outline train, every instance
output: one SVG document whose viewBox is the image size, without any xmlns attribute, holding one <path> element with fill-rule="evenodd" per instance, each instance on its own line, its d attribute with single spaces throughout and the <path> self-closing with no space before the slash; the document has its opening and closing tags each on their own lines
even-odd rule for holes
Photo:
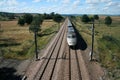
<svg viewBox="0 0 120 80">
<path fill-rule="evenodd" d="M 71 47 L 76 45 L 77 43 L 77 39 L 74 27 L 73 26 L 69 19 L 68 18 L 67 29 L 67 42 L 70 47 L 71 45 Z"/>
<path fill-rule="evenodd" d="M 68 27 L 72 27 L 72 24 L 70 20 L 68 18 L 68 24 L 67 25 Z"/>
</svg>

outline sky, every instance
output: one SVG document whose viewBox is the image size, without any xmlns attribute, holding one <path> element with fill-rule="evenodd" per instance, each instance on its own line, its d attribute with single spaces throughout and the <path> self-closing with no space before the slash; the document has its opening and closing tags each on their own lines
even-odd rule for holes
<svg viewBox="0 0 120 80">
<path fill-rule="evenodd" d="M 49 13 L 53 12 L 61 14 L 105 14 L 120 15 L 120 0 L 0 0 L 0 12 L 5 12 L 22 13 Z"/>
</svg>

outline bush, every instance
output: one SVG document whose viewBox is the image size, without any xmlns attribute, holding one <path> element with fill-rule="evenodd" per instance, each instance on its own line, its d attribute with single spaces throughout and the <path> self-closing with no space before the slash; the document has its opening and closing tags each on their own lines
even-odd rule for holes
<svg viewBox="0 0 120 80">
<path fill-rule="evenodd" d="M 98 20 L 99 18 L 99 16 L 97 15 L 95 15 L 93 16 L 95 20 Z"/>
<path fill-rule="evenodd" d="M 89 17 L 86 15 L 84 15 L 83 14 L 82 19 L 81 21 L 87 23 L 90 21 Z"/>
<path fill-rule="evenodd" d="M 22 26 L 26 23 L 25 22 L 24 18 L 22 18 L 20 17 L 18 21 L 18 24 Z"/>
<path fill-rule="evenodd" d="M 33 16 L 30 14 L 25 14 L 24 17 L 25 23 L 30 24 L 31 24 L 32 20 L 33 20 Z"/>
<path fill-rule="evenodd" d="M 105 19 L 105 23 L 107 26 L 111 25 L 112 21 L 111 17 L 109 16 L 108 15 Z"/>
</svg>

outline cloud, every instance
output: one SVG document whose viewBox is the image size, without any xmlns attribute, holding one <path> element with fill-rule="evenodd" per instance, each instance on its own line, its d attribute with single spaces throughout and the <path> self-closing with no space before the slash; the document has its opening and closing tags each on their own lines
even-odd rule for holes
<svg viewBox="0 0 120 80">
<path fill-rule="evenodd" d="M 14 6 L 18 5 L 18 2 L 15 0 L 1 0 L 0 2 L 0 6 Z"/>
<path fill-rule="evenodd" d="M 0 1 L 0 5 L 1 7 L 4 3 L 4 1 Z"/>
<path fill-rule="evenodd" d="M 42 0 L 33 0 L 33 2 L 40 2 Z"/>
<path fill-rule="evenodd" d="M 86 0 L 86 3 L 91 4 L 97 4 L 101 1 L 99 0 Z"/>
<path fill-rule="evenodd" d="M 66 4 L 70 3 L 70 0 L 63 0 L 63 3 Z"/>
<path fill-rule="evenodd" d="M 73 2 L 73 6 L 75 7 L 79 6 L 80 2 L 80 0 L 77 0 Z"/>
<path fill-rule="evenodd" d="M 23 10 L 24 6 L 25 8 L 27 3 L 25 2 L 19 2 L 16 0 L 3 0 L 1 1 L 0 2 L 0 11 L 5 12 L 24 12 Z M 19 4 L 20 4 L 20 5 L 19 6 Z M 27 11 L 27 10 L 26 9 L 26 11 Z"/>
<path fill-rule="evenodd" d="M 86 0 L 86 3 L 89 4 L 95 4 L 104 3 L 111 2 L 111 0 Z"/>
<path fill-rule="evenodd" d="M 85 10 L 90 11 L 97 11 L 98 9 L 98 7 L 93 5 L 91 5 L 85 8 L 87 9 Z"/>
<path fill-rule="evenodd" d="M 82 0 L 60 0 L 62 1 L 58 0 L 30 0 L 30 2 L 29 2 L 26 0 L 0 0 L 0 11 L 11 12 L 15 12 L 20 13 L 24 12 L 35 13 L 48 13 L 52 12 L 59 13 L 64 13 L 62 14 L 69 13 L 67 14 L 74 13 L 72 14 L 77 13 L 92 14 L 96 13 L 94 14 L 120 14 L 120 4 L 119 0 L 118 1 L 116 0 L 115 1 L 111 0 L 85 0 L 85 4 Z M 36 2 L 37 4 L 34 3 Z"/>
<path fill-rule="evenodd" d="M 102 2 L 111 2 L 111 0 L 99 0 Z"/>
<path fill-rule="evenodd" d="M 2 12 L 15 12 L 21 10 L 19 9 L 18 8 L 13 6 L 14 7 L 4 7 L 0 9 Z"/>
<path fill-rule="evenodd" d="M 113 1 L 109 2 L 106 6 L 110 6 L 108 7 L 112 6 L 115 6 L 120 5 L 120 3 L 116 2 L 111 2 Z"/>
<path fill-rule="evenodd" d="M 57 2 L 59 0 L 47 0 L 47 2 Z"/>
<path fill-rule="evenodd" d="M 104 7 L 103 10 L 108 10 L 110 8 L 108 7 Z"/>
<path fill-rule="evenodd" d="M 7 5 L 11 6 L 18 5 L 18 2 L 15 0 L 7 0 L 6 3 Z"/>
<path fill-rule="evenodd" d="M 118 6 L 120 9 L 120 2 Z"/>
</svg>

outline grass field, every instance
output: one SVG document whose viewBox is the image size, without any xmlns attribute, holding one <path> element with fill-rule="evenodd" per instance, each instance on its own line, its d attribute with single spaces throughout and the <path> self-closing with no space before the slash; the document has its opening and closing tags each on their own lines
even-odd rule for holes
<svg viewBox="0 0 120 80">
<path fill-rule="evenodd" d="M 0 21 L 1 26 L 0 29 L 0 56 L 3 56 L 5 58 L 23 59 L 27 59 L 33 57 L 34 53 L 34 38 L 33 33 L 30 33 L 29 30 L 29 25 L 21 26 L 17 25 L 17 21 Z M 50 40 L 54 35 L 57 29 L 57 25 L 54 21 L 50 20 L 45 20 L 42 25 L 41 27 L 41 31 L 39 33 L 38 40 L 38 44 L 39 50 L 45 47 L 45 46 Z"/>
<path fill-rule="evenodd" d="M 108 72 L 108 75 L 106 75 L 112 79 L 110 80 L 119 80 L 120 78 L 120 76 L 118 75 L 120 72 L 120 34 L 119 36 L 120 32 L 120 16 L 111 16 L 112 20 L 113 20 L 111 25 L 110 26 L 106 26 L 104 23 L 104 20 L 105 16 L 100 16 L 100 17 L 99 21 L 95 21 L 95 36 L 94 41 L 95 39 L 94 46 L 94 56 L 100 61 L 101 65 L 102 66 L 106 68 Z M 92 34 L 91 27 L 93 25 L 89 24 L 86 24 L 82 22 L 81 21 L 80 17 L 76 17 L 76 19 L 72 21 L 74 21 L 74 23 L 82 36 L 85 40 L 90 48 L 91 48 L 91 32 Z"/>
</svg>

